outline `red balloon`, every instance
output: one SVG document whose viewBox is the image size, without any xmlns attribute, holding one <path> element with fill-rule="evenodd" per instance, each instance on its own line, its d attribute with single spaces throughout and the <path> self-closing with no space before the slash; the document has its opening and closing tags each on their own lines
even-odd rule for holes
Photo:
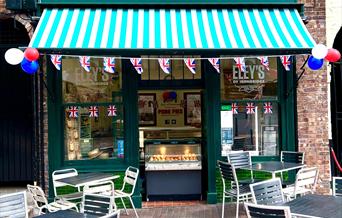
<svg viewBox="0 0 342 218">
<path fill-rule="evenodd" d="M 25 58 L 30 61 L 36 61 L 39 57 L 39 53 L 37 49 L 33 48 L 27 48 L 24 53 Z"/>
<path fill-rule="evenodd" d="M 325 58 L 325 59 L 330 62 L 334 62 L 338 61 L 341 57 L 341 56 L 340 52 L 337 49 L 331 48 L 329 50 L 328 48 L 328 53 Z"/>
</svg>

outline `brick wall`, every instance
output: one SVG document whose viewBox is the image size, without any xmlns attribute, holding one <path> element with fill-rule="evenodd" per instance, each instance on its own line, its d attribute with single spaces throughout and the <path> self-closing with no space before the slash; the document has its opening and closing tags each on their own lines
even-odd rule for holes
<svg viewBox="0 0 342 218">
<path fill-rule="evenodd" d="M 328 125 L 329 121 L 328 114 L 328 104 L 331 104 L 328 100 L 328 88 L 327 69 L 326 62 L 322 69 L 317 71 L 311 71 L 307 66 L 304 74 L 298 83 L 297 94 L 298 131 L 298 151 L 305 151 L 305 164 L 309 166 L 317 166 L 319 169 L 319 179 L 317 188 L 317 192 L 322 193 L 330 193 L 330 157 L 328 144 L 329 134 Z M 305 15 L 309 17 L 309 22 L 306 26 L 316 42 L 319 43 L 326 44 L 326 32 L 325 9 L 325 0 L 301 0 L 300 3 L 304 3 Z M 303 57 L 308 57 L 299 55 L 297 58 L 297 70 L 303 63 Z"/>
</svg>

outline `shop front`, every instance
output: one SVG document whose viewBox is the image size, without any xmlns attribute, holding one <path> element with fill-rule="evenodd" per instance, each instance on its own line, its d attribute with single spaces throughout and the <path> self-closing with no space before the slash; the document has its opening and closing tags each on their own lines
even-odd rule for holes
<svg viewBox="0 0 342 218">
<path fill-rule="evenodd" d="M 295 109 L 296 101 L 295 86 L 296 80 L 295 55 L 309 53 L 314 44 L 298 13 L 299 5 L 292 4 L 284 5 L 237 5 L 226 3 L 219 6 L 205 1 L 189 4 L 162 4 L 150 5 L 114 4 L 107 8 L 99 3 L 91 5 L 86 0 L 80 9 L 60 2 L 45 0 L 41 5 L 44 9 L 39 23 L 29 46 L 37 48 L 44 56 L 47 77 L 48 97 L 49 177 L 55 169 L 74 167 L 81 172 L 97 171 L 122 172 L 129 165 L 140 168 L 140 183 L 133 199 L 138 206 L 142 200 L 177 199 L 206 199 L 209 204 L 217 202 L 216 171 L 216 161 L 232 150 L 247 150 L 257 158 L 272 159 L 279 155 L 280 150 L 295 150 L 296 138 Z"/>
</svg>

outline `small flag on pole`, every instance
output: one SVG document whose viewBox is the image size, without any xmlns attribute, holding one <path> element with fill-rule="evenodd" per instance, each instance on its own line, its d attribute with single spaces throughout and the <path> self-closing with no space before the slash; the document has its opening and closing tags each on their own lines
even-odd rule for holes
<svg viewBox="0 0 342 218">
<path fill-rule="evenodd" d="M 234 60 L 236 63 L 236 65 L 240 71 L 241 72 L 245 72 L 246 70 L 245 61 L 243 57 L 236 57 L 238 58 L 234 58 Z"/>
<path fill-rule="evenodd" d="M 281 61 L 286 71 L 290 71 L 291 62 L 290 58 L 291 60 L 291 56 L 287 55 L 288 56 L 280 56 Z"/>
<path fill-rule="evenodd" d="M 255 114 L 255 107 L 254 103 L 247 103 L 246 108 L 246 113 L 249 114 Z"/>
<path fill-rule="evenodd" d="M 96 106 L 91 106 L 88 108 L 89 112 L 89 117 L 98 117 L 98 107 Z"/>
<path fill-rule="evenodd" d="M 138 74 L 142 74 L 143 70 L 142 65 L 142 59 L 140 58 L 130 58 L 130 60 L 133 66 L 137 72 Z"/>
<path fill-rule="evenodd" d="M 219 74 L 220 72 L 220 59 L 218 58 L 210 58 L 208 59 L 209 61 Z"/>
<path fill-rule="evenodd" d="M 90 72 L 90 57 L 88 56 L 80 56 L 79 58 L 81 66 L 86 70 L 84 71 Z"/>
<path fill-rule="evenodd" d="M 269 69 L 269 64 L 268 57 L 264 56 L 262 57 L 258 57 L 258 58 L 260 61 L 261 65 L 263 65 L 268 71 Z"/>
<path fill-rule="evenodd" d="M 103 60 L 104 71 L 108 72 L 109 73 L 115 73 L 115 58 L 113 57 L 104 57 Z"/>
<path fill-rule="evenodd" d="M 192 58 L 187 58 L 185 59 L 184 60 L 184 61 L 186 65 L 191 72 L 192 74 L 196 74 L 196 60 Z"/>
<path fill-rule="evenodd" d="M 162 70 L 167 74 L 170 74 L 171 70 L 170 65 L 170 59 L 166 58 L 159 58 L 158 61 Z"/>
<path fill-rule="evenodd" d="M 272 114 L 272 103 L 270 102 L 265 102 L 264 104 L 263 102 L 264 114 Z"/>
<path fill-rule="evenodd" d="M 51 61 L 57 70 L 60 70 L 61 68 L 61 63 L 62 55 L 50 55 L 50 57 Z"/>
<path fill-rule="evenodd" d="M 76 106 L 70 106 L 68 110 L 69 114 L 69 118 L 77 118 L 78 116 L 78 107 Z"/>
</svg>

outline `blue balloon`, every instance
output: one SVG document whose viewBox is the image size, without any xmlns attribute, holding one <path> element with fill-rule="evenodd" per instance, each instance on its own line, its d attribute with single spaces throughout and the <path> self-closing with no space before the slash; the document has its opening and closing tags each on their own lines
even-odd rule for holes
<svg viewBox="0 0 342 218">
<path fill-rule="evenodd" d="M 313 70 L 317 70 L 321 68 L 323 66 L 324 60 L 325 59 L 317 59 L 312 56 L 310 56 L 308 60 L 308 64 L 309 68 Z"/>
<path fill-rule="evenodd" d="M 169 95 L 170 97 L 170 98 L 174 100 L 175 99 L 177 98 L 177 93 L 173 91 L 172 92 L 171 91 Z"/>
<path fill-rule="evenodd" d="M 38 70 L 39 66 L 38 61 L 30 61 L 25 58 L 24 58 L 21 63 L 21 67 L 23 70 L 25 72 L 29 74 L 33 74 Z"/>
</svg>

